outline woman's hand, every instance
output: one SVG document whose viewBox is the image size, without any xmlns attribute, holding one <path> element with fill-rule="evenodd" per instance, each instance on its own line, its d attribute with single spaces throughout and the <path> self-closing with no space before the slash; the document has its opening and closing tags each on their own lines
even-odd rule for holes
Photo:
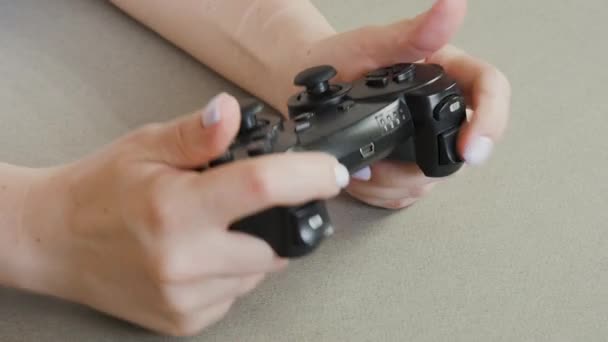
<svg viewBox="0 0 608 342">
<path fill-rule="evenodd" d="M 456 33 L 466 14 L 466 0 L 438 0 L 430 10 L 412 19 L 407 19 L 384 26 L 368 26 L 322 39 L 298 52 L 298 56 L 307 56 L 293 59 L 285 69 L 292 70 L 284 75 L 292 75 L 307 67 L 320 64 L 332 64 L 338 71 L 337 81 L 351 81 L 377 68 L 397 63 L 425 61 L 442 65 L 464 91 L 468 101 L 471 117 L 462 130 L 458 142 L 458 151 L 468 165 L 481 165 L 489 158 L 494 146 L 501 138 L 506 128 L 510 109 L 510 86 L 506 77 L 495 67 L 447 44 Z M 383 161 L 359 172 L 347 190 L 350 194 L 366 203 L 379 207 L 397 209 L 410 206 L 434 187 L 440 180 L 426 177 L 416 164 Z M 289 85 L 288 89 L 291 93 L 298 91 Z M 283 83 L 292 82 L 291 78 Z"/>
<path fill-rule="evenodd" d="M 97 153 L 70 165 L 51 170 L 32 185 L 24 205 L 24 216 L 19 242 L 28 246 L 19 262 L 18 287 L 71 300 L 159 332 L 172 335 L 192 335 L 223 317 L 238 297 L 250 292 L 267 274 L 283 269 L 286 265 L 264 241 L 245 234 L 227 230 L 230 223 L 271 206 L 295 204 L 335 196 L 349 181 L 348 171 L 328 154 L 312 153 L 275 155 L 231 163 L 202 172 L 190 171 L 223 154 L 238 130 L 240 119 L 238 103 L 229 95 L 220 95 L 203 110 L 168 123 L 148 125 L 121 138 Z"/>
</svg>

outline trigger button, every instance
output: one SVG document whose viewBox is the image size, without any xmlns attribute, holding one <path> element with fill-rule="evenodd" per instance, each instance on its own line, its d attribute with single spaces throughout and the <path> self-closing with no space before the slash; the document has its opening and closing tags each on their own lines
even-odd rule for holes
<svg viewBox="0 0 608 342">
<path fill-rule="evenodd" d="M 436 108 L 434 112 L 434 118 L 438 121 L 442 121 L 447 120 L 452 117 L 455 117 L 455 113 L 458 113 L 465 109 L 465 105 L 464 100 L 461 96 L 455 95 L 443 100 Z"/>
<path fill-rule="evenodd" d="M 456 164 L 462 161 L 458 156 L 457 147 L 457 141 L 459 129 L 455 127 L 438 136 L 438 140 L 439 164 L 442 165 Z"/>
</svg>

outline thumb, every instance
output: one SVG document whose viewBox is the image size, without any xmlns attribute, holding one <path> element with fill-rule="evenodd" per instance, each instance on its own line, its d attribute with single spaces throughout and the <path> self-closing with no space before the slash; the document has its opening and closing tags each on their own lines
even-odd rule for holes
<svg viewBox="0 0 608 342">
<path fill-rule="evenodd" d="M 202 109 L 196 112 L 166 123 L 149 125 L 134 134 L 135 143 L 143 148 L 144 159 L 165 163 L 178 168 L 196 168 L 224 153 L 236 135 L 240 125 L 241 114 L 239 104 L 235 98 L 225 93 L 221 93 L 215 97 Z"/>
<path fill-rule="evenodd" d="M 405 62 L 415 62 L 426 58 L 449 43 L 463 22 L 466 12 L 467 0 L 436 0 L 433 6 L 425 12 L 411 19 L 406 19 L 383 26 L 368 26 L 339 35 L 334 39 L 344 39 L 349 46 L 342 50 L 345 54 L 343 58 L 344 62 L 337 65 L 352 65 L 353 55 L 360 57 L 353 60 L 360 60 L 360 64 L 349 70 L 344 70 L 342 77 L 349 79 L 353 79 L 374 68 Z"/>
</svg>

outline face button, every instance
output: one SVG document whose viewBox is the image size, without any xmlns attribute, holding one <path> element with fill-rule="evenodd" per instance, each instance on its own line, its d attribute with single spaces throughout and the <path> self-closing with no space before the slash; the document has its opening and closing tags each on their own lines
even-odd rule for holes
<svg viewBox="0 0 608 342">
<path fill-rule="evenodd" d="M 355 102 L 351 100 L 346 100 L 338 106 L 338 109 L 341 111 L 347 111 L 355 105 Z"/>
<path fill-rule="evenodd" d="M 466 105 L 463 98 L 457 95 L 453 95 L 443 100 L 436 108 L 434 112 L 434 118 L 438 121 L 448 120 L 449 118 L 453 117 L 454 114 L 465 110 Z"/>
<path fill-rule="evenodd" d="M 258 123 L 257 114 L 263 110 L 264 106 L 260 102 L 256 101 L 251 101 L 247 103 L 242 105 L 241 106 L 241 122 L 239 132 L 242 133 L 248 132 L 253 130 L 257 127 Z"/>
<path fill-rule="evenodd" d="M 311 112 L 305 112 L 307 113 L 303 113 L 296 116 L 293 120 L 297 122 L 306 121 L 312 118 L 315 115 Z"/>
<path fill-rule="evenodd" d="M 326 223 L 320 215 L 316 214 L 316 215 L 306 218 L 302 218 L 300 225 L 300 238 L 305 244 L 310 245 L 314 245 L 321 237 L 325 235 L 324 227 Z"/>
<path fill-rule="evenodd" d="M 443 165 L 455 164 L 463 161 L 458 155 L 457 150 L 457 141 L 459 129 L 455 127 L 444 133 L 439 135 L 438 138 L 439 164 Z"/>
<path fill-rule="evenodd" d="M 311 127 L 311 123 L 308 121 L 299 121 L 295 126 L 294 131 L 297 133 L 299 133 L 306 130 Z"/>
<path fill-rule="evenodd" d="M 266 139 L 268 136 L 266 132 L 262 131 L 257 131 L 259 132 L 254 132 L 251 136 L 251 141 L 258 140 Z"/>
</svg>

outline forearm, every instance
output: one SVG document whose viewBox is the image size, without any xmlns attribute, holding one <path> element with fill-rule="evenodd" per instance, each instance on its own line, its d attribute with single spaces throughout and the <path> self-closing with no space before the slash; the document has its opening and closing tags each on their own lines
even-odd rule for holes
<svg viewBox="0 0 608 342">
<path fill-rule="evenodd" d="M 264 100 L 274 107 L 284 112 L 286 97 L 294 91 L 292 82 L 309 45 L 314 42 L 334 34 L 334 30 L 311 2 L 302 0 L 266 0 L 262 1 L 242 0 L 227 1 L 223 0 L 189 0 L 175 1 L 153 0 L 110 0 L 116 5 L 130 15 L 223 76 L 254 95 Z"/>
<path fill-rule="evenodd" d="M 73 296 L 76 292 L 72 280 L 67 275 L 66 269 L 69 259 L 66 253 L 69 249 L 68 235 L 65 230 L 66 224 L 67 190 L 55 177 L 55 168 L 38 169 L 21 167 L 0 163 L 0 285 L 37 293 L 62 297 Z"/>
</svg>

